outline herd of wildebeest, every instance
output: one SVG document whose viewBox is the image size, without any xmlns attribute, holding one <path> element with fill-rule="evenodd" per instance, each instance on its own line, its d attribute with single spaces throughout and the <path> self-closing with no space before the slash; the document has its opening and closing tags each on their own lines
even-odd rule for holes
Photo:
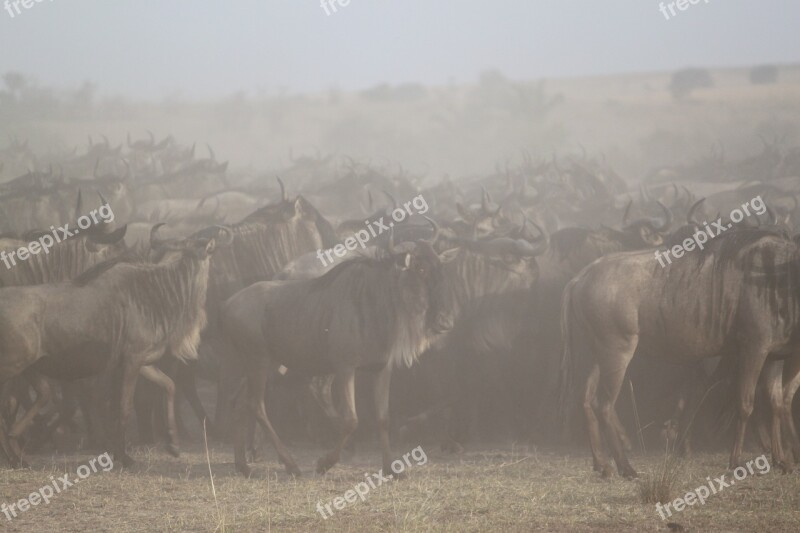
<svg viewBox="0 0 800 533">
<path fill-rule="evenodd" d="M 183 425 L 179 400 L 187 400 L 209 438 L 233 440 L 236 470 L 247 476 L 257 428 L 265 430 L 288 473 L 302 472 L 278 434 L 329 444 L 332 450 L 317 461 L 320 474 L 337 464 L 361 419 L 378 432 L 385 472 L 394 458 L 389 438 L 439 439 L 446 451 L 457 452 L 481 436 L 510 436 L 544 444 L 590 442 L 596 471 L 612 474 L 604 449 L 608 446 L 621 476 L 636 476 L 625 454 L 651 430 L 681 452 L 732 442 L 731 465 L 739 464 L 746 441 L 770 449 L 775 465 L 788 471 L 800 455 L 792 403 L 800 372 L 800 147 L 766 141 L 752 154 L 730 158 L 717 149 L 701 159 L 651 170 L 646 176 L 621 177 L 602 156 L 575 153 L 536 158 L 526 154 L 488 175 L 457 180 L 422 178 L 391 164 L 379 165 L 339 156 L 290 156 L 291 164 L 268 173 L 230 169 L 210 149 L 182 146 L 170 135 L 159 142 L 150 132 L 146 138 L 113 144 L 103 137 L 66 153 L 35 154 L 28 142 L 13 138 L 0 154 L 0 250 L 10 254 L 106 202 L 114 212 L 113 222 L 103 222 L 9 267 L 0 263 L 0 445 L 11 467 L 26 465 L 22 455 L 63 444 L 63 434 L 81 434 L 80 445 L 111 450 L 118 465 L 130 465 L 125 433 L 134 410 L 141 439 L 165 438 L 168 452 L 176 456 Z M 418 211 L 332 264 L 323 265 L 317 251 L 332 249 L 366 227 L 389 227 L 393 212 L 414 199 Z M 726 230 L 663 267 L 655 258 L 715 222 Z M 765 210 L 732 222 L 728 214 L 757 197 Z M 207 417 L 197 388 L 216 386 L 214 417 Z M 621 392 L 624 398 L 621 417 L 614 408 Z"/>
</svg>

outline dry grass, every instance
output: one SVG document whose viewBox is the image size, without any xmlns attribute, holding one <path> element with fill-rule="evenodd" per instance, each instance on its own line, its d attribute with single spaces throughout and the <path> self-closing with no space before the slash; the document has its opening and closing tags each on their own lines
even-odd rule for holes
<svg viewBox="0 0 800 533">
<path fill-rule="evenodd" d="M 640 500 L 643 503 L 665 503 L 673 500 L 676 496 L 676 492 L 680 487 L 680 483 L 684 476 L 685 465 L 682 459 L 672 452 L 664 455 L 663 460 L 654 467 L 653 470 L 647 473 L 638 481 Z"/>
<path fill-rule="evenodd" d="M 440 453 L 433 444 L 424 445 L 429 460 L 425 466 L 414 466 L 405 480 L 386 484 L 370 491 L 363 503 L 359 500 L 325 520 L 315 510 L 317 502 L 327 502 L 344 493 L 379 467 L 378 450 L 364 451 L 347 459 L 324 478 L 313 475 L 312 468 L 320 449 L 294 448 L 304 476 L 296 480 L 286 475 L 269 449 L 266 460 L 255 464 L 253 480 L 235 476 L 228 447 L 211 448 L 206 462 L 206 450 L 200 446 L 176 460 L 155 449 L 140 448 L 135 455 L 140 464 L 136 471 L 97 473 L 54 498 L 49 505 L 34 507 L 11 522 L 0 522 L 7 531 L 226 531 L 499 531 L 666 530 L 652 503 L 641 503 L 639 484 L 618 478 L 602 481 L 592 470 L 588 451 L 580 450 L 568 455 L 530 450 L 512 446 L 474 451 L 455 457 Z M 705 505 L 692 507 L 670 518 L 690 531 L 796 531 L 800 513 L 800 476 L 772 473 L 751 477 L 709 498 Z M 0 501 L 12 502 L 41 487 L 53 474 L 72 472 L 91 455 L 63 457 L 32 457 L 32 470 L 0 472 Z M 703 483 L 706 476 L 718 476 L 726 472 L 724 454 L 701 455 L 685 462 L 685 469 L 670 470 L 677 496 Z M 645 457 L 633 456 L 633 463 L 642 471 L 658 471 L 664 461 L 663 453 Z M 397 445 L 397 451 L 410 451 L 414 445 Z M 213 490 L 208 468 L 214 475 Z"/>
</svg>

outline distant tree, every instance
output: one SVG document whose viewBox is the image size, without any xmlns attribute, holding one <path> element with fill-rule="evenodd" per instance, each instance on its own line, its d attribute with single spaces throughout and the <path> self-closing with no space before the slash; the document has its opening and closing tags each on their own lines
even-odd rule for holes
<svg viewBox="0 0 800 533">
<path fill-rule="evenodd" d="M 672 76 L 669 89 L 675 99 L 679 100 L 685 98 L 693 91 L 697 89 L 704 88 L 713 87 L 714 83 L 708 70 L 696 68 L 688 68 L 675 72 Z"/>
<path fill-rule="evenodd" d="M 15 72 L 8 72 L 2 76 L 3 81 L 8 90 L 13 94 L 19 94 L 27 85 L 27 81 L 25 77 L 21 73 Z"/>
<path fill-rule="evenodd" d="M 760 65 L 752 68 L 749 73 L 749 79 L 752 84 L 773 84 L 778 80 L 779 70 L 775 65 Z"/>
</svg>

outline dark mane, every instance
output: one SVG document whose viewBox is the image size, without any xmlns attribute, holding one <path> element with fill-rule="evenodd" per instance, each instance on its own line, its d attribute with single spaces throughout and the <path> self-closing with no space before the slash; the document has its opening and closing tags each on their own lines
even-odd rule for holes
<svg viewBox="0 0 800 533">
<path fill-rule="evenodd" d="M 115 266 L 120 263 L 126 263 L 139 264 L 147 262 L 145 257 L 137 251 L 129 250 L 121 255 L 94 265 L 72 280 L 72 284 L 77 287 L 82 287 L 87 285 Z"/>
</svg>

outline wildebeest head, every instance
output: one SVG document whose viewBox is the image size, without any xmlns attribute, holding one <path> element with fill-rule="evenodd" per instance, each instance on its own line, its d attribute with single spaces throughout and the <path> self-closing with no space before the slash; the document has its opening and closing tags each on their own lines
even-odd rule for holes
<svg viewBox="0 0 800 533">
<path fill-rule="evenodd" d="M 223 226 L 213 226 L 200 231 L 188 238 L 161 238 L 158 234 L 159 229 L 166 223 L 160 223 L 153 226 L 150 233 L 150 260 L 156 263 L 169 261 L 188 254 L 194 254 L 199 259 L 204 259 L 219 248 L 229 246 L 233 240 L 233 233 L 230 228 Z M 212 243 L 211 249 L 206 249 L 206 243 Z"/>
<path fill-rule="evenodd" d="M 673 214 L 662 202 L 657 202 L 664 215 L 664 220 L 645 218 L 628 223 L 628 217 L 632 203 L 632 199 L 628 205 L 623 216 L 622 230 L 618 231 L 608 228 L 606 228 L 610 235 L 612 236 L 627 248 L 632 249 L 657 246 L 661 245 L 668 234 L 673 221 Z"/>
</svg>

